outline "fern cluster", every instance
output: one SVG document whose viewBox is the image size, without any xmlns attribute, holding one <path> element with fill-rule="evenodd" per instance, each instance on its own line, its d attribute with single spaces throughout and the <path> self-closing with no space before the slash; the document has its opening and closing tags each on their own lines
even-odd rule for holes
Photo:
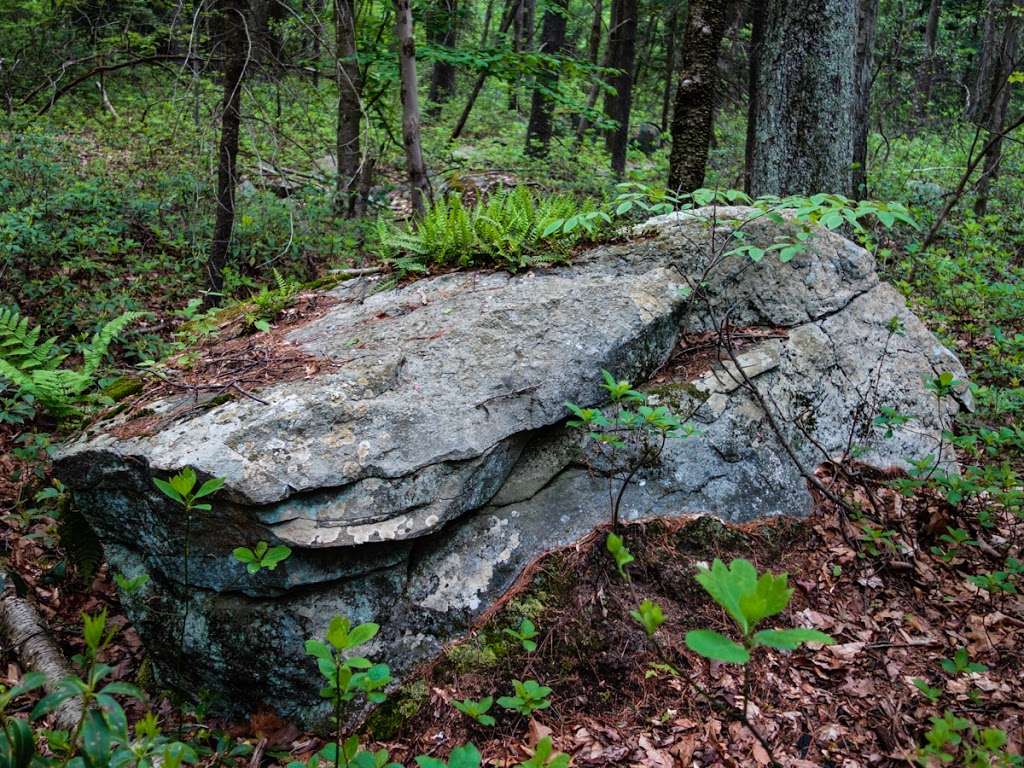
<svg viewBox="0 0 1024 768">
<path fill-rule="evenodd" d="M 563 195 L 539 196 L 524 186 L 498 193 L 468 208 L 458 195 L 451 195 L 435 202 L 413 226 L 401 227 L 384 224 L 378 233 L 384 257 L 395 261 L 412 258 L 426 264 L 453 266 L 497 266 L 512 270 L 525 269 L 533 264 L 565 260 L 572 245 L 588 233 L 581 229 L 567 231 L 560 223 L 593 210 L 593 203 L 581 205 L 577 200 Z"/>
<path fill-rule="evenodd" d="M 81 403 L 86 392 L 93 386 L 97 372 L 111 343 L 128 325 L 139 317 L 139 313 L 128 312 L 105 324 L 82 349 L 83 361 L 81 368 L 75 369 L 60 367 L 68 355 L 60 347 L 55 337 L 40 341 L 41 330 L 39 326 L 33 326 L 14 308 L 0 307 L 0 380 L 5 380 L 15 387 L 21 397 L 36 402 L 53 415 L 64 416 L 74 412 Z"/>
</svg>

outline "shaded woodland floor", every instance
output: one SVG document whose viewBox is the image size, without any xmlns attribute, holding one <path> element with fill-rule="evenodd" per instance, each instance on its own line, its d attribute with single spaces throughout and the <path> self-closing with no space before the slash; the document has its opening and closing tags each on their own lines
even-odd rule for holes
<svg viewBox="0 0 1024 768">
<path fill-rule="evenodd" d="M 580 766 L 817 766 L 910 765 L 931 719 L 951 707 L 1003 728 L 1019 748 L 1024 714 L 1021 638 L 1024 631 L 1024 600 L 1014 593 L 996 600 L 966 577 L 993 567 L 983 546 L 967 548 L 947 562 L 927 552 L 960 516 L 942 499 L 923 492 L 908 500 L 890 488 L 888 476 L 851 467 L 838 474 L 824 468 L 818 472 L 827 486 L 862 504 L 867 516 L 892 534 L 889 544 L 866 544 L 857 523 L 823 499 L 810 519 L 777 518 L 734 527 L 709 518 L 638 523 L 624 528 L 624 539 L 637 560 L 627 567 L 632 580 L 622 580 L 603 546 L 603 531 L 539 561 L 472 635 L 405 683 L 364 725 L 364 741 L 389 748 L 392 758 L 407 765 L 418 754 L 446 755 L 453 746 L 473 740 L 491 765 L 511 765 L 529 757 L 529 747 L 546 734 Z M 726 617 L 694 580 L 695 565 L 715 559 L 750 558 L 760 570 L 787 571 L 796 593 L 780 624 L 818 628 L 834 636 L 837 645 L 788 653 L 763 649 L 755 653 L 749 684 L 749 719 L 761 740 L 736 716 L 743 697 L 742 669 L 705 661 L 686 650 L 682 639 L 688 628 L 707 627 L 730 633 Z M 79 613 L 107 608 L 121 630 L 107 657 L 118 678 L 150 685 L 154 709 L 172 724 L 182 717 L 175 702 L 152 687 L 152 673 L 139 640 L 120 610 L 108 570 L 102 565 L 90 583 L 60 580 L 40 567 L 54 531 L 50 521 L 37 520 L 24 531 L 5 525 L 2 535 L 12 560 L 68 654 L 79 650 Z M 245 723 L 204 722 L 202 734 L 221 731 L 253 744 L 267 766 L 305 758 L 321 746 L 322 740 L 265 711 Z M 497 725 L 485 729 L 451 707 L 451 700 L 509 695 L 513 680 L 536 679 L 553 689 L 551 706 L 530 719 L 493 707 Z M 646 597 L 661 603 L 667 620 L 651 641 L 628 613 Z M 516 627 L 525 616 L 538 628 L 537 650 L 528 654 L 503 629 Z M 961 647 L 985 672 L 948 674 L 940 665 Z M 1014 537 L 1019 521 L 1001 519 L 984 536 L 997 540 Z M 2 683 L 9 684 L 20 675 L 14 658 L 5 653 Z M 198 730 L 202 709 L 185 716 Z"/>
</svg>

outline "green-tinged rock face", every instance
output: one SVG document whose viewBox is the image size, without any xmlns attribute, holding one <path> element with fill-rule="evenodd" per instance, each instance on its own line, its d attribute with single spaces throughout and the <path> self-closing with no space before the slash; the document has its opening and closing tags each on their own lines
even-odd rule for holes
<svg viewBox="0 0 1024 768">
<path fill-rule="evenodd" d="M 745 381 L 753 381 L 773 408 L 801 463 L 810 468 L 844 452 L 867 393 L 915 419 L 887 440 L 869 428 L 857 437 L 861 459 L 887 467 L 933 451 L 949 414 L 940 415 L 921 381 L 943 369 L 965 379 L 960 363 L 914 318 L 896 292 L 878 282 L 869 254 L 835 234 L 817 233 L 806 251 L 785 265 L 768 258 L 757 264 L 723 254 L 705 211 L 657 218 L 643 227 L 641 241 L 593 250 L 571 266 L 519 275 L 454 273 L 375 294 L 371 279 L 348 281 L 331 293 L 337 303 L 323 316 L 291 332 L 290 341 L 323 362 L 316 377 L 272 385 L 249 397 L 182 412 L 155 434 L 127 438 L 123 414 L 63 448 L 56 469 L 102 541 L 112 567 L 130 577 L 148 574 L 151 579 L 124 601 L 164 684 L 213 695 L 221 710 L 240 715 L 268 705 L 312 723 L 324 714 L 316 668 L 302 646 L 309 637 L 322 638 L 333 615 L 382 625 L 364 655 L 390 664 L 397 678 L 462 634 L 542 552 L 574 543 L 609 518 L 609 482 L 565 424 L 566 400 L 584 407 L 602 404 L 601 368 L 640 385 L 664 364 L 684 332 L 715 328 L 727 310 L 733 324 L 771 326 L 773 338 L 742 348 L 736 359 L 661 385 L 655 395 L 694 426 L 691 437 L 669 440 L 659 461 L 639 471 L 622 496 L 622 518 L 709 513 L 728 520 L 808 512 L 812 502 L 804 481 Z M 204 479 L 223 476 L 224 489 L 208 499 L 212 508 L 186 514 L 152 483 L 189 465 Z M 260 543 L 292 549 L 276 567 L 250 574 L 231 552 Z M 761 221 L 748 227 L 748 239 L 772 244 L 784 225 Z M 746 209 L 718 209 L 717 224 L 748 215 Z M 170 413 L 186 401 L 153 402 L 154 413 Z M 892 337 L 891 318 L 899 318 L 904 335 Z"/>
</svg>

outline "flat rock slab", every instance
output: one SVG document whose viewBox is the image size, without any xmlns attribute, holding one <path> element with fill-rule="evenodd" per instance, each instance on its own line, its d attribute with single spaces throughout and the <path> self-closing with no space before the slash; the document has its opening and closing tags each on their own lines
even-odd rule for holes
<svg viewBox="0 0 1024 768">
<path fill-rule="evenodd" d="M 236 715 L 265 702 L 261 692 L 271 685 L 280 711 L 309 719 L 319 710 L 315 670 L 302 651 L 305 638 L 322 635 L 333 614 L 383 625 L 374 650 L 399 673 L 435 653 L 501 595 L 529 562 L 551 549 L 573 543 L 608 518 L 608 483 L 564 424 L 566 400 L 586 406 L 601 404 L 600 369 L 637 382 L 647 381 L 675 351 L 682 334 L 731 325 L 771 327 L 772 337 L 685 380 L 662 381 L 650 390 L 651 401 L 667 404 L 697 428 L 693 437 L 669 440 L 660 464 L 641 473 L 622 498 L 624 518 L 708 513 L 732 520 L 809 512 L 812 502 L 805 480 L 746 383 L 755 382 L 804 471 L 857 449 L 859 459 L 887 468 L 939 451 L 941 431 L 966 397 L 937 406 L 922 382 L 945 369 L 964 380 L 963 368 L 906 307 L 900 294 L 878 281 L 870 254 L 836 234 L 818 231 L 808 250 L 787 264 L 727 255 L 728 232 L 756 211 L 721 208 L 660 217 L 639 228 L 630 242 L 594 249 L 569 266 L 513 276 L 502 273 L 454 273 L 378 293 L 373 279 L 351 280 L 332 292 L 333 308 L 287 336 L 305 354 L 331 362 L 319 376 L 267 386 L 257 395 L 186 412 L 153 435 L 117 437 L 118 419 L 99 424 L 63 449 L 56 468 L 97 531 L 113 568 L 152 579 L 124 602 L 167 681 L 190 690 L 212 689 Z M 227 481 L 210 510 L 187 520 L 151 483 L 186 466 Z M 248 576 L 230 551 L 262 541 L 292 546 L 294 554 L 274 571 Z M 882 404 L 914 419 L 887 439 L 869 423 Z M 771 245 L 788 227 L 759 218 L 743 224 L 750 241 Z M 177 664 L 179 619 L 190 602 L 183 652 L 188 663 Z M 174 412 L 183 402 L 172 398 L 152 405 L 155 411 Z"/>
</svg>

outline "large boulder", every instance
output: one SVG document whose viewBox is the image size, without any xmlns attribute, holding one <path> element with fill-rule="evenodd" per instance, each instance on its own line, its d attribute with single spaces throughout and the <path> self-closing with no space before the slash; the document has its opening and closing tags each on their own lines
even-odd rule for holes
<svg viewBox="0 0 1024 768">
<path fill-rule="evenodd" d="M 967 395 L 938 404 L 922 382 L 947 369 L 963 381 L 962 366 L 911 313 L 896 290 L 879 282 L 869 253 L 834 233 L 816 231 L 807 250 L 788 263 L 727 254 L 729 234 L 752 210 L 718 208 L 652 219 L 624 243 L 593 249 L 569 265 L 518 275 L 462 271 L 379 292 L 373 278 L 352 279 L 331 292 L 328 311 L 287 333 L 286 341 L 320 372 L 203 402 L 192 391 L 148 404 L 145 418 L 123 414 L 99 423 L 61 451 L 56 469 L 103 543 L 113 569 L 152 578 L 124 601 L 165 681 L 192 691 L 211 690 L 236 715 L 269 703 L 285 714 L 309 719 L 319 711 L 315 666 L 303 654 L 304 639 L 322 634 L 334 614 L 383 625 L 372 652 L 401 674 L 465 631 L 537 556 L 578 540 L 609 517 L 607 481 L 580 447 L 580 436 L 565 426 L 566 400 L 588 407 L 602 403 L 601 368 L 646 386 L 652 401 L 669 405 L 698 428 L 692 437 L 669 440 L 659 464 L 643 470 L 622 497 L 623 518 L 709 513 L 731 520 L 809 512 L 813 501 L 803 474 L 826 460 L 852 456 L 884 468 L 940 451 L 942 431 Z M 226 481 L 209 510 L 186 518 L 151 482 L 188 466 Z M 231 551 L 260 541 L 291 546 L 294 554 L 276 569 L 249 576 Z M 773 244 L 789 227 L 761 217 L 743 225 L 749 241 Z M 713 333 L 726 322 L 743 344 L 734 361 L 713 355 Z M 887 438 L 870 420 L 885 405 L 913 418 Z"/>
</svg>

